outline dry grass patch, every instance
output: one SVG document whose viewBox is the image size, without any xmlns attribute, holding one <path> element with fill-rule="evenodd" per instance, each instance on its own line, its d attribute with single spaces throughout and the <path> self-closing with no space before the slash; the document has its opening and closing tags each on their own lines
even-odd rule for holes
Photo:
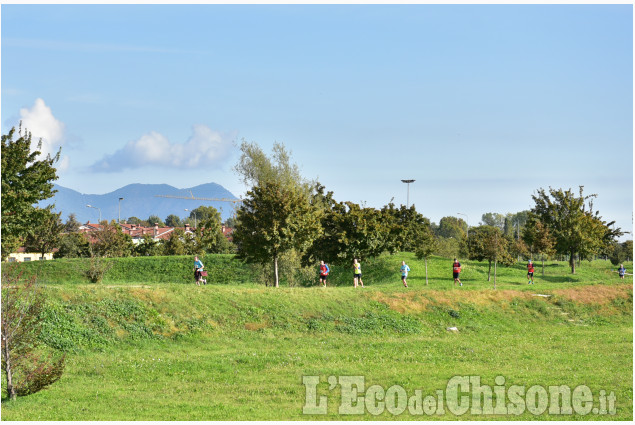
<svg viewBox="0 0 635 425">
<path fill-rule="evenodd" d="M 267 323 L 264 323 L 261 322 L 257 323 L 245 323 L 245 325 L 244 326 L 246 330 L 255 331 L 263 329 L 268 327 Z"/>
<path fill-rule="evenodd" d="M 146 301 L 154 305 L 160 305 L 165 304 L 168 300 L 165 290 L 159 288 L 155 288 L 148 286 L 143 287 L 130 287 L 129 293 L 136 298 Z"/>
<path fill-rule="evenodd" d="M 428 310 L 430 306 L 456 306 L 460 303 L 467 303 L 475 305 L 484 306 L 493 304 L 502 305 L 507 305 L 512 299 L 528 299 L 532 298 L 532 294 L 526 291 L 506 290 L 459 291 L 448 291 L 427 290 L 420 291 L 393 293 L 376 292 L 373 296 L 374 300 L 386 305 L 391 309 L 400 313 L 415 313 Z"/>
<path fill-rule="evenodd" d="M 627 285 L 608 286 L 602 285 L 598 285 L 552 290 L 553 294 L 565 299 L 567 299 L 578 303 L 604 305 L 608 304 L 614 300 L 620 298 L 626 298 L 632 295 L 633 284 L 629 284 Z"/>
</svg>

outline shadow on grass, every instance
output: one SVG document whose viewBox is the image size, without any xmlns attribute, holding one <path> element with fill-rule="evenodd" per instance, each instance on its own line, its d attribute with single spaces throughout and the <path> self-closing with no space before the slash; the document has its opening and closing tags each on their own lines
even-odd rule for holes
<svg viewBox="0 0 635 425">
<path fill-rule="evenodd" d="M 576 277 L 570 276 L 547 276 L 535 275 L 535 279 L 541 280 L 552 283 L 565 283 L 580 282 L 580 279 Z"/>
</svg>

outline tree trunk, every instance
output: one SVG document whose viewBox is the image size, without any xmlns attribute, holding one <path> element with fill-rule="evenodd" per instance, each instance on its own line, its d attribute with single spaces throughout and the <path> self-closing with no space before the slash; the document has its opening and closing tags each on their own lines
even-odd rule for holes
<svg viewBox="0 0 635 425">
<path fill-rule="evenodd" d="M 427 257 L 425 257 L 425 265 L 426 281 L 426 285 L 428 285 L 428 270 L 427 261 Z"/>
<path fill-rule="evenodd" d="M 542 275 L 544 278 L 544 254 L 542 257 Z"/>
<path fill-rule="evenodd" d="M 491 280 L 491 267 L 492 263 L 490 259 L 489 261 L 488 276 L 488 282 L 492 281 Z"/>
<path fill-rule="evenodd" d="M 275 283 L 275 287 L 277 288 L 279 287 L 279 283 L 278 264 L 278 260 L 277 256 L 274 256 L 274 271 Z"/>
<path fill-rule="evenodd" d="M 497 262 L 495 259 L 494 264 L 494 289 L 496 289 L 496 282 Z"/>
<path fill-rule="evenodd" d="M 571 268 L 571 273 L 574 274 L 575 274 L 575 252 L 572 250 L 570 254 L 569 264 Z"/>
<path fill-rule="evenodd" d="M 12 369 L 10 349 L 9 347 L 10 341 L 6 339 L 3 349 L 4 350 L 5 368 L 4 366 L 7 383 L 7 394 L 11 400 L 15 400 L 17 396 L 15 389 L 12 382 Z"/>
</svg>

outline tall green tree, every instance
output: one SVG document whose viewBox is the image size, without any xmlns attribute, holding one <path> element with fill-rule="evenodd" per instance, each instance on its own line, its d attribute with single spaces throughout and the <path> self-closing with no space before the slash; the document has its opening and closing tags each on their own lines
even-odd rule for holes
<svg viewBox="0 0 635 425">
<path fill-rule="evenodd" d="M 544 277 L 544 266 L 545 256 L 549 257 L 555 254 L 555 240 L 552 236 L 548 227 L 543 224 L 537 217 L 532 215 L 529 218 L 523 230 L 522 239 L 527 245 L 531 254 L 535 254 L 540 255 L 542 263 L 542 274 Z"/>
<path fill-rule="evenodd" d="M 199 226 L 196 230 L 196 239 L 201 248 L 207 253 L 230 253 L 232 250 L 232 246 L 223 233 L 220 215 L 216 210 L 216 214 L 208 216 L 205 221 L 199 222 Z"/>
<path fill-rule="evenodd" d="M 162 244 L 158 241 L 154 240 L 153 236 L 148 234 L 144 234 L 141 241 L 135 246 L 134 251 L 134 256 L 157 256 L 163 254 L 163 248 Z"/>
<path fill-rule="evenodd" d="M 183 224 L 181 218 L 174 214 L 171 214 L 166 217 L 165 223 L 167 227 L 181 227 Z"/>
<path fill-rule="evenodd" d="M 66 223 L 64 225 L 64 232 L 79 232 L 79 231 L 81 224 L 77 219 L 75 213 L 70 213 L 68 216 Z"/>
<path fill-rule="evenodd" d="M 181 229 L 174 229 L 170 234 L 169 238 L 163 242 L 163 255 L 186 255 L 187 253 L 184 231 Z"/>
<path fill-rule="evenodd" d="M 502 214 L 498 213 L 489 212 L 482 214 L 481 220 L 483 225 L 486 225 L 499 228 L 499 229 L 504 230 L 506 216 Z"/>
<path fill-rule="evenodd" d="M 68 232 L 60 234 L 60 239 L 58 245 L 59 250 L 54 253 L 54 258 L 85 258 L 90 256 L 90 244 L 85 234 L 76 232 Z"/>
<path fill-rule="evenodd" d="M 428 226 L 422 233 L 418 234 L 415 242 L 416 246 L 415 250 L 415 254 L 418 259 L 424 259 L 425 267 L 426 285 L 428 285 L 428 267 L 427 260 L 434 252 L 437 247 L 437 239 L 434 235 L 431 229 Z"/>
<path fill-rule="evenodd" d="M 165 227 L 165 223 L 156 215 L 150 215 L 146 221 L 150 227 L 155 226 L 155 224 L 158 224 L 159 227 Z"/>
<path fill-rule="evenodd" d="M 557 253 L 569 256 L 569 262 L 572 274 L 575 274 L 575 256 L 578 255 L 582 258 L 598 253 L 623 233 L 620 228 L 612 228 L 614 222 L 607 223 L 600 217 L 598 212 L 593 212 L 593 200 L 597 195 L 583 195 L 583 186 L 580 186 L 578 197 L 570 190 L 548 188 L 548 192 L 541 188 L 532 197 L 535 203 L 530 212 L 530 219 L 539 221 L 548 228 L 555 242 L 554 247 Z"/>
<path fill-rule="evenodd" d="M 298 251 L 293 255 L 284 256 L 290 261 L 284 262 L 287 266 L 301 268 L 299 260 L 311 243 L 321 232 L 320 220 L 323 211 L 312 202 L 312 190 L 314 183 L 306 180 L 302 177 L 296 164 L 291 162 L 290 154 L 283 145 L 275 142 L 272 157 L 267 156 L 257 144 L 243 141 L 240 147 L 242 156 L 234 169 L 241 177 L 244 183 L 253 186 L 237 212 L 236 225 L 233 235 L 239 257 L 249 262 L 264 264 L 269 263 L 273 265 L 274 285 L 279 287 L 279 260 L 283 255 Z M 292 259 L 298 263 L 292 266 Z"/>
<path fill-rule="evenodd" d="M 303 257 L 303 264 L 316 264 L 321 260 L 337 265 L 352 264 L 353 258 L 364 259 L 377 256 L 386 251 L 395 252 L 398 233 L 398 223 L 395 217 L 397 209 L 382 211 L 372 208 L 361 206 L 352 202 L 338 202 L 333 199 L 331 191 L 324 195 L 324 187 L 318 184 L 313 197 L 313 205 L 322 210 L 321 233 L 314 241 Z"/>
<path fill-rule="evenodd" d="M 489 264 L 488 271 L 488 281 L 491 281 L 491 276 L 492 264 L 494 264 L 494 288 L 496 284 L 496 265 L 500 262 L 506 265 L 511 265 L 514 261 L 508 250 L 510 241 L 505 236 L 499 227 L 485 225 L 481 225 L 470 230 L 468 241 L 469 258 L 479 261 L 487 260 Z"/>
<path fill-rule="evenodd" d="M 189 218 L 193 220 L 196 219 L 196 223 L 201 227 L 201 223 L 205 222 L 211 219 L 220 221 L 221 216 L 219 211 L 215 207 L 211 206 L 200 206 L 190 212 Z"/>
<path fill-rule="evenodd" d="M 38 209 L 34 205 L 40 201 L 48 199 L 54 195 L 53 183 L 58 177 L 54 165 L 59 159 L 60 151 L 54 156 L 48 155 L 44 158 L 40 159 L 42 142 L 37 143 L 35 151 L 31 151 L 32 141 L 32 135 L 26 130 L 23 135 L 21 127 L 18 133 L 19 137 L 14 140 L 16 128 L 12 128 L 9 133 L 1 136 L 1 217 L 0 224 L 2 236 L 1 241 L 1 256 L 4 261 L 9 254 L 17 249 L 28 234 L 31 226 L 41 220 L 45 213 L 43 209 Z"/>
<path fill-rule="evenodd" d="M 43 258 L 48 253 L 52 253 L 54 248 L 58 248 L 62 232 L 66 229 L 60 218 L 61 213 L 54 213 L 47 208 L 40 212 L 41 219 L 31 227 L 24 243 L 25 247 L 28 252 L 33 252 L 40 253 Z"/>
<path fill-rule="evenodd" d="M 321 210 L 317 209 L 309 202 L 309 198 L 298 188 L 285 186 L 275 180 L 255 186 L 249 191 L 238 212 L 238 225 L 233 234 L 233 238 L 238 250 L 238 257 L 250 262 L 265 264 L 269 262 L 273 265 L 274 273 L 273 286 L 278 287 L 279 283 L 278 263 L 281 255 L 294 249 L 303 253 L 310 245 L 321 230 L 320 221 Z"/>
<path fill-rule="evenodd" d="M 430 220 L 417 212 L 414 204 L 409 207 L 402 205 L 397 209 L 392 203 L 383 207 L 381 211 L 385 218 L 386 225 L 390 230 L 390 234 L 391 238 L 387 241 L 389 250 L 414 252 L 418 245 L 419 240 L 426 237 L 430 230 Z"/>
<path fill-rule="evenodd" d="M 622 243 L 614 242 L 611 246 L 609 252 L 608 257 L 612 264 L 616 266 L 625 262 L 626 261 L 631 261 L 633 257 L 633 240 L 628 240 Z"/>
<path fill-rule="evenodd" d="M 110 257 L 110 258 L 131 256 L 134 250 L 134 245 L 129 234 L 124 234 L 121 227 L 112 220 L 111 222 L 103 221 L 100 229 L 92 233 L 93 242 L 92 243 L 92 249 L 95 256 L 100 257 Z"/>
<path fill-rule="evenodd" d="M 274 181 L 285 187 L 297 187 L 302 189 L 308 194 L 316 182 L 306 180 L 301 174 L 298 166 L 291 161 L 291 154 L 282 143 L 274 142 L 272 155 L 268 156 L 256 143 L 243 140 L 240 145 L 241 155 L 238 164 L 234 167 L 234 171 L 238 173 L 246 186 L 255 186 L 265 182 Z"/>
<path fill-rule="evenodd" d="M 446 238 L 454 238 L 460 241 L 466 239 L 467 229 L 467 223 L 463 220 L 459 218 L 451 216 L 447 216 L 440 219 L 438 226 L 436 230 L 438 236 Z"/>
</svg>

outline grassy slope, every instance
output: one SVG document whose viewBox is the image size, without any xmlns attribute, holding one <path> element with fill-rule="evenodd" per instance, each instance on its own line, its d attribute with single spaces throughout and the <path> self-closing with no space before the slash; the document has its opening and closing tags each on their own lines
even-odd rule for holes
<svg viewBox="0 0 635 425">
<path fill-rule="evenodd" d="M 247 284 L 239 286 L 153 284 L 47 285 L 49 304 L 44 337 L 47 342 L 70 352 L 67 370 L 62 380 L 46 391 L 2 405 L 2 420 L 96 420 L 325 419 L 301 415 L 305 397 L 302 375 L 320 375 L 324 383 L 330 375 L 365 375 L 367 385 L 402 385 L 410 395 L 419 388 L 425 396 L 443 388 L 454 375 L 480 375 L 483 382 L 493 386 L 496 375 L 504 376 L 508 385 L 588 385 L 596 394 L 602 389 L 616 392 L 618 417 L 587 416 L 583 419 L 632 419 L 632 280 L 619 281 L 607 262 L 583 263 L 576 276 L 568 276 L 565 264 L 549 265 L 544 280 L 537 269 L 536 286 L 526 285 L 523 266 L 499 270 L 496 292 L 486 280 L 486 265 L 464 261 L 463 288 L 451 288 L 448 260 L 433 258 L 429 263 L 430 283 L 426 288 L 422 263 L 406 253 L 363 264 L 366 288 L 268 288 Z M 329 419 L 391 419 L 387 412 L 382 416 L 337 416 L 338 388 L 329 393 Z M 404 257 L 412 269 L 409 289 L 401 287 L 397 268 Z M 349 282 L 348 270 L 335 272 L 332 281 Z M 512 419 L 534 419 L 528 412 Z M 406 414 L 397 419 L 427 419 Z M 445 331 L 451 325 L 459 328 L 458 334 Z M 326 384 L 320 385 L 321 394 L 328 393 Z M 483 419 L 487 417 L 467 415 L 461 418 Z M 551 416 L 543 419 L 570 419 Z M 537 292 L 552 297 L 536 297 Z"/>
</svg>

